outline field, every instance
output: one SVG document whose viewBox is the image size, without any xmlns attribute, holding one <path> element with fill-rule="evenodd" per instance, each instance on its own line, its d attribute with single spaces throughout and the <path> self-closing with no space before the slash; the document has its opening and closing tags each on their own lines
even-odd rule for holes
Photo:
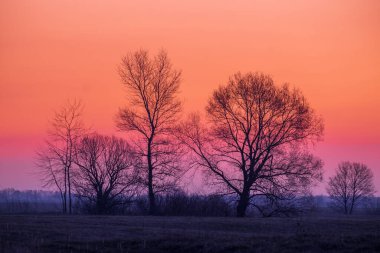
<svg viewBox="0 0 380 253">
<path fill-rule="evenodd" d="M 210 218 L 188 217 L 157 217 L 135 216 L 64 216 L 42 215 L 1 215 L 0 220 L 0 252 L 56 252 L 200 252 L 380 252 L 380 217 L 364 217 L 274 218 Z"/>
</svg>

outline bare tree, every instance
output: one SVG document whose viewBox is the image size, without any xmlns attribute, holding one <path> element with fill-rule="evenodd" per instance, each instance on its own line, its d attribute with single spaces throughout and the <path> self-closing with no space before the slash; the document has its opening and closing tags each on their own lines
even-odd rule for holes
<svg viewBox="0 0 380 253">
<path fill-rule="evenodd" d="M 218 88 L 210 99 L 207 108 L 207 114 L 208 124 L 202 124 L 199 116 L 194 115 L 179 128 L 181 133 L 179 136 L 183 143 L 193 151 L 195 165 L 204 169 L 214 179 L 214 183 L 220 186 L 223 193 L 238 195 L 237 216 L 245 216 L 246 209 L 255 196 L 265 196 L 269 198 L 284 198 L 290 194 L 294 195 L 301 189 L 308 186 L 316 179 L 321 179 L 322 162 L 307 151 L 308 144 L 319 139 L 323 131 L 323 125 L 321 119 L 316 116 L 299 90 L 290 88 L 286 85 L 277 88 L 271 78 L 266 75 L 255 73 L 249 73 L 245 75 L 238 73 L 231 77 L 227 85 Z"/>
<path fill-rule="evenodd" d="M 147 51 L 141 50 L 127 55 L 122 59 L 122 63 L 119 68 L 119 74 L 124 85 L 127 88 L 129 103 L 126 108 L 120 109 L 117 119 L 117 125 L 120 130 L 127 131 L 132 131 L 138 134 L 135 143 L 140 155 L 144 157 L 143 162 L 140 167 L 140 171 L 143 176 L 142 181 L 148 190 L 149 204 L 149 214 L 156 214 L 155 194 L 159 192 L 166 191 L 173 186 L 177 178 L 180 167 L 178 162 L 179 160 L 178 146 L 173 143 L 172 133 L 173 127 L 177 120 L 178 115 L 181 110 L 181 104 L 177 97 L 179 87 L 181 72 L 173 69 L 170 61 L 167 56 L 166 52 L 162 51 L 154 58 L 150 58 Z"/>
<path fill-rule="evenodd" d="M 37 165 L 40 169 L 44 186 L 55 186 L 60 191 L 62 202 L 62 209 L 63 213 L 72 213 L 72 171 L 74 163 L 73 162 L 75 151 L 75 146 L 83 135 L 85 130 L 82 118 L 83 107 L 80 101 L 68 101 L 60 110 L 56 112 L 51 124 L 51 128 L 49 130 L 49 138 L 46 142 L 46 147 L 37 153 L 38 157 Z"/>
<path fill-rule="evenodd" d="M 96 134 L 85 136 L 80 143 L 75 158 L 75 162 L 78 167 L 78 173 L 75 179 L 75 187 L 79 197 L 83 197 L 89 201 L 91 206 L 95 206 L 95 212 L 98 214 L 104 214 L 109 213 L 117 206 L 122 204 L 126 197 L 131 197 L 136 183 L 134 172 L 134 166 L 136 162 L 131 146 L 125 141 L 119 138 L 103 136 Z"/>
<path fill-rule="evenodd" d="M 350 162 L 346 161 L 339 164 L 336 172 L 335 176 L 329 178 L 327 190 L 328 193 L 335 206 L 344 211 L 345 214 L 352 214 L 354 208 L 360 201 L 366 197 L 371 197 L 375 193 L 375 189 L 373 181 L 373 174 L 370 168 L 369 168 L 364 164 L 354 162 Z"/>
</svg>

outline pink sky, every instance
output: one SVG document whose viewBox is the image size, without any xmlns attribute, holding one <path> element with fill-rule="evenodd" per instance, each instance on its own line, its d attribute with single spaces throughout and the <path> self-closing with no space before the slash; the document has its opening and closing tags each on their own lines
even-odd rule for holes
<svg viewBox="0 0 380 253">
<path fill-rule="evenodd" d="M 301 89 L 317 113 L 323 116 L 326 128 L 324 141 L 318 144 L 314 152 L 325 160 L 325 179 L 331 175 L 338 162 L 346 160 L 363 162 L 373 169 L 378 192 L 380 192 L 380 27 L 380 2 L 375 0 L 353 1 L 222 1 L 144 1 L 133 2 L 121 1 L 20 1 L 2 0 L 0 4 L 0 176 L 0 188 L 9 187 L 24 189 L 36 189 L 41 187 L 34 163 L 34 155 L 46 134 L 49 120 L 55 110 L 69 98 L 81 98 L 86 106 L 86 122 L 101 133 L 108 134 L 115 132 L 114 117 L 118 108 L 124 104 L 125 94 L 116 71 L 121 58 L 127 52 L 141 48 L 147 49 L 154 53 L 161 48 L 166 49 L 175 66 L 183 70 L 183 81 L 181 85 L 181 97 L 184 101 L 185 111 L 203 110 L 212 91 L 236 71 L 260 71 L 270 74 L 277 82 L 287 82 Z M 323 192 L 323 183 L 317 192 Z"/>
</svg>

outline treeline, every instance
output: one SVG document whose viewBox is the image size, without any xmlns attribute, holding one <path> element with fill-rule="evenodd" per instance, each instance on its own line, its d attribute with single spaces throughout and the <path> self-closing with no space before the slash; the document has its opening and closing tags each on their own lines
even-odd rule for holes
<svg viewBox="0 0 380 253">
<path fill-rule="evenodd" d="M 167 216 L 231 217 L 236 216 L 235 203 L 236 199 L 218 195 L 210 195 L 188 194 L 178 190 L 178 192 L 162 196 L 160 194 L 157 198 L 158 215 Z M 256 205 L 261 207 L 261 212 L 252 206 L 247 210 L 247 216 L 264 217 L 278 217 L 311 216 L 341 214 L 341 210 L 335 208 L 334 204 L 328 196 L 309 196 L 311 195 L 297 198 L 291 201 L 284 201 L 275 205 L 267 202 L 265 198 L 256 201 Z M 58 192 L 29 190 L 23 191 L 12 189 L 4 189 L 0 191 L 0 214 L 57 214 L 61 213 L 61 200 Z M 108 215 L 147 215 L 149 212 L 149 204 L 146 196 L 135 196 L 137 197 L 125 199 L 117 206 L 109 210 Z M 358 215 L 380 215 L 380 197 L 371 197 L 362 202 L 358 205 L 355 213 Z M 73 214 L 97 214 L 96 207 L 92 206 L 89 202 L 85 201 L 78 196 L 74 195 L 73 202 Z"/>
<path fill-rule="evenodd" d="M 303 196 L 308 196 L 311 188 L 323 179 L 323 161 L 312 153 L 311 147 L 323 137 L 324 126 L 322 118 L 313 110 L 300 90 L 285 84 L 277 85 L 270 76 L 260 73 L 237 73 L 231 76 L 225 85 L 219 87 L 211 94 L 203 117 L 198 113 L 183 115 L 181 102 L 178 97 L 182 72 L 175 69 L 164 50 L 152 57 L 144 49 L 124 56 L 118 70 L 119 76 L 127 92 L 126 105 L 120 109 L 116 116 L 115 126 L 124 133 L 124 137 L 104 136 L 86 128 L 82 119 L 83 107 L 79 101 L 70 102 L 54 114 L 45 147 L 38 152 L 38 164 L 44 186 L 53 187 L 59 192 L 62 213 L 74 213 L 74 205 L 80 204 L 81 208 L 97 214 L 107 214 L 119 209 L 131 208 L 129 203 L 145 203 L 147 215 L 175 214 L 175 208 L 194 213 L 188 215 L 198 215 L 196 209 L 213 214 L 212 203 L 220 206 L 219 211 L 242 217 L 253 211 L 265 216 L 298 212 L 301 206 L 307 206 Z M 351 215 L 357 205 L 367 197 L 373 196 L 374 191 L 372 171 L 363 164 L 346 162 L 339 166 L 336 176 L 330 179 L 328 191 L 336 207 Z M 180 187 L 183 176 L 190 171 L 201 171 L 208 190 L 215 194 L 208 196 L 190 196 L 183 194 Z"/>
<path fill-rule="evenodd" d="M 10 188 L 6 189 L 0 190 L 0 213 L 4 214 L 31 213 L 56 213 L 61 211 L 61 200 L 58 192 L 45 191 L 39 190 L 29 190 L 21 191 Z"/>
</svg>

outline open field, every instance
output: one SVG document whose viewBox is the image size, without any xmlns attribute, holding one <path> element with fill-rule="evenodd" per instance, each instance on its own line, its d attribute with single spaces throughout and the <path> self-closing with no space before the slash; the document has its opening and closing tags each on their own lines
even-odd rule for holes
<svg viewBox="0 0 380 253">
<path fill-rule="evenodd" d="M 210 218 L 188 217 L 91 216 L 15 215 L 1 215 L 0 220 L 0 252 L 92 252 L 380 252 L 380 217 L 347 217 L 303 218 Z"/>
</svg>

